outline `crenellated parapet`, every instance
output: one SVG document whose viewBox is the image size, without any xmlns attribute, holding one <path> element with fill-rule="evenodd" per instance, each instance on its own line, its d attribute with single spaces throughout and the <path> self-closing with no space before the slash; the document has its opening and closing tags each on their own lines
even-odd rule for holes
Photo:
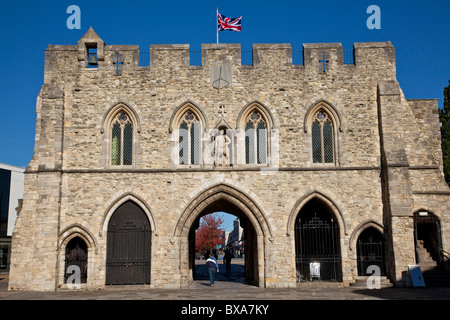
<svg viewBox="0 0 450 320">
<path fill-rule="evenodd" d="M 272 69 L 287 68 L 322 73 L 349 72 L 361 70 L 366 71 L 371 68 L 375 71 L 385 70 L 385 74 L 395 75 L 395 50 L 391 42 L 354 43 L 353 50 L 344 50 L 341 43 L 311 43 L 303 44 L 302 50 L 293 51 L 291 44 L 253 44 L 252 52 L 242 52 L 240 44 L 202 44 L 200 52 L 191 52 L 190 44 L 152 44 L 148 50 L 141 51 L 138 45 L 108 45 L 91 29 L 79 40 L 77 45 L 50 45 L 46 51 L 46 59 L 45 68 L 46 74 L 51 72 L 72 74 L 85 70 L 112 73 L 140 71 L 149 71 L 167 68 L 181 68 L 208 69 L 215 65 L 227 65 L 242 69 Z M 197 54 L 196 62 L 191 61 L 193 53 Z"/>
</svg>

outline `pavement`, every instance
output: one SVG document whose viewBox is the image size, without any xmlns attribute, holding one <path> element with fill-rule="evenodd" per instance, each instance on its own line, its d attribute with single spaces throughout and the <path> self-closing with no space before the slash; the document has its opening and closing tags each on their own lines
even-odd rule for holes
<svg viewBox="0 0 450 320">
<path fill-rule="evenodd" d="M 162 289 L 137 286 L 124 286 L 107 288 L 99 290 L 62 290 L 53 292 L 7 291 L 8 279 L 8 273 L 0 273 L 0 300 L 152 300 L 159 301 L 163 300 L 176 301 L 243 301 L 270 300 L 275 301 L 332 300 L 338 301 L 347 300 L 359 301 L 366 300 L 427 300 L 431 301 L 442 300 L 450 300 L 450 287 L 418 288 L 392 288 L 372 289 L 349 287 L 343 287 L 339 284 L 321 283 L 317 282 L 302 284 L 295 288 L 262 288 L 250 285 L 245 282 L 243 261 L 239 259 L 233 259 L 231 273 L 225 273 L 225 266 L 220 262 L 220 271 L 217 275 L 215 286 L 210 288 L 204 261 L 197 261 L 196 277 L 188 289 Z"/>
</svg>

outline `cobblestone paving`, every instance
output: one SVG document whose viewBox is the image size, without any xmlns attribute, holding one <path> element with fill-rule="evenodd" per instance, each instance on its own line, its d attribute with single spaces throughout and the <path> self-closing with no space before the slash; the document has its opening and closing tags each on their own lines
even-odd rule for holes
<svg viewBox="0 0 450 320">
<path fill-rule="evenodd" d="M 305 286 L 300 286 L 296 288 L 261 288 L 246 284 L 243 275 L 243 264 L 234 263 L 230 274 L 226 274 L 224 265 L 220 263 L 220 270 L 214 287 L 210 287 L 205 268 L 201 265 L 197 266 L 197 279 L 186 289 L 158 289 L 138 287 L 115 287 L 92 291 L 82 291 L 70 290 L 51 292 L 30 292 L 26 291 L 12 292 L 7 290 L 8 273 L 0 274 L 0 299 L 5 300 L 228 300 L 334 300 L 450 300 L 450 287 L 422 288 L 404 288 L 368 289 L 334 286 L 323 286 L 318 283 L 317 287 Z"/>
</svg>

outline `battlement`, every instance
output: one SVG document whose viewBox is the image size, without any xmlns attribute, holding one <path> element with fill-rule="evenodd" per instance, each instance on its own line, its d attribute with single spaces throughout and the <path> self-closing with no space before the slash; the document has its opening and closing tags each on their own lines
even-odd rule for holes
<svg viewBox="0 0 450 320">
<path fill-rule="evenodd" d="M 265 68 L 271 69 L 288 68 L 314 70 L 325 73 L 340 72 L 343 68 L 347 70 L 360 67 L 364 68 L 389 69 L 395 73 L 395 50 L 391 42 L 354 43 L 352 50 L 343 50 L 342 43 L 310 43 L 302 45 L 302 50 L 292 50 L 291 44 L 253 44 L 252 51 L 241 51 L 241 44 L 201 44 L 201 51 L 190 51 L 190 44 L 160 44 L 150 45 L 149 51 L 141 51 L 138 45 L 107 45 L 91 28 L 78 42 L 78 46 L 56 45 L 50 45 L 46 51 L 45 71 L 69 71 L 74 72 L 76 68 L 83 69 L 116 71 L 133 70 L 149 70 L 161 68 L 178 68 L 182 67 L 194 69 L 209 68 L 214 65 L 223 64 L 249 69 Z"/>
</svg>

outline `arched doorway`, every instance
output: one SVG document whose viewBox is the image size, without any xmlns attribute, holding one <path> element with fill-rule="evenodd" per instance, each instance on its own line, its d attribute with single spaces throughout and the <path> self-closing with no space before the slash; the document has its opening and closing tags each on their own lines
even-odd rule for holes
<svg viewBox="0 0 450 320">
<path fill-rule="evenodd" d="M 180 217 L 174 230 L 173 236 L 179 238 L 180 242 L 180 257 L 181 287 L 188 287 L 192 282 L 194 278 L 195 258 L 195 230 L 198 226 L 199 221 L 201 217 L 209 213 L 218 212 L 226 212 L 237 216 L 240 220 L 240 225 L 244 228 L 245 238 L 245 278 L 247 282 L 259 286 L 264 286 L 265 272 L 265 243 L 266 239 L 272 239 L 271 231 L 265 216 L 259 207 L 253 200 L 243 193 L 228 185 L 221 184 L 212 187 L 201 193 L 192 200 L 185 209 Z"/>
<path fill-rule="evenodd" d="M 256 233 L 252 224 L 242 211 L 233 204 L 226 201 L 217 201 L 204 209 L 194 222 L 189 233 L 189 260 L 190 270 L 192 270 L 192 276 L 193 280 L 198 280 L 203 279 L 203 275 L 196 273 L 197 269 L 195 265 L 195 231 L 199 226 L 199 222 L 202 216 L 215 212 L 226 212 L 237 217 L 239 225 L 243 230 L 243 236 L 242 240 L 244 254 L 243 259 L 244 266 L 242 269 L 242 273 L 236 274 L 233 278 L 219 276 L 221 280 L 225 281 L 244 282 L 253 285 L 257 285 L 259 280 L 258 277 L 258 255 Z"/>
<path fill-rule="evenodd" d="M 373 265 L 377 266 L 380 270 L 380 275 L 386 275 L 385 256 L 385 242 L 382 234 L 376 229 L 372 227 L 369 227 L 362 232 L 359 236 L 357 242 L 357 264 L 358 276 L 363 276 L 372 275 L 372 272 L 367 272 L 368 268 Z"/>
<path fill-rule="evenodd" d="M 331 281 L 342 281 L 342 273 L 339 225 L 330 208 L 323 202 L 316 198 L 313 198 L 302 207 L 295 221 L 295 236 L 297 281 L 310 281 L 314 280 Z"/>
<path fill-rule="evenodd" d="M 66 247 L 65 254 L 65 273 L 64 282 L 67 283 L 69 278 L 72 274 L 69 267 L 73 266 L 77 266 L 79 269 L 80 275 L 79 279 L 81 283 L 87 283 L 87 274 L 88 252 L 88 248 L 84 240 L 79 237 L 75 237 L 69 241 Z"/>
<path fill-rule="evenodd" d="M 106 271 L 106 285 L 150 284 L 151 233 L 151 230 L 149 221 L 144 211 L 132 201 L 126 201 L 114 212 L 108 223 L 107 244 Z"/>
<path fill-rule="evenodd" d="M 422 269 L 426 269 L 438 266 L 442 263 L 441 258 L 442 243 L 441 234 L 440 221 L 438 217 L 429 211 L 421 210 L 422 211 L 415 212 L 413 216 L 414 222 L 414 234 L 416 253 L 416 261 L 421 265 Z"/>
</svg>

